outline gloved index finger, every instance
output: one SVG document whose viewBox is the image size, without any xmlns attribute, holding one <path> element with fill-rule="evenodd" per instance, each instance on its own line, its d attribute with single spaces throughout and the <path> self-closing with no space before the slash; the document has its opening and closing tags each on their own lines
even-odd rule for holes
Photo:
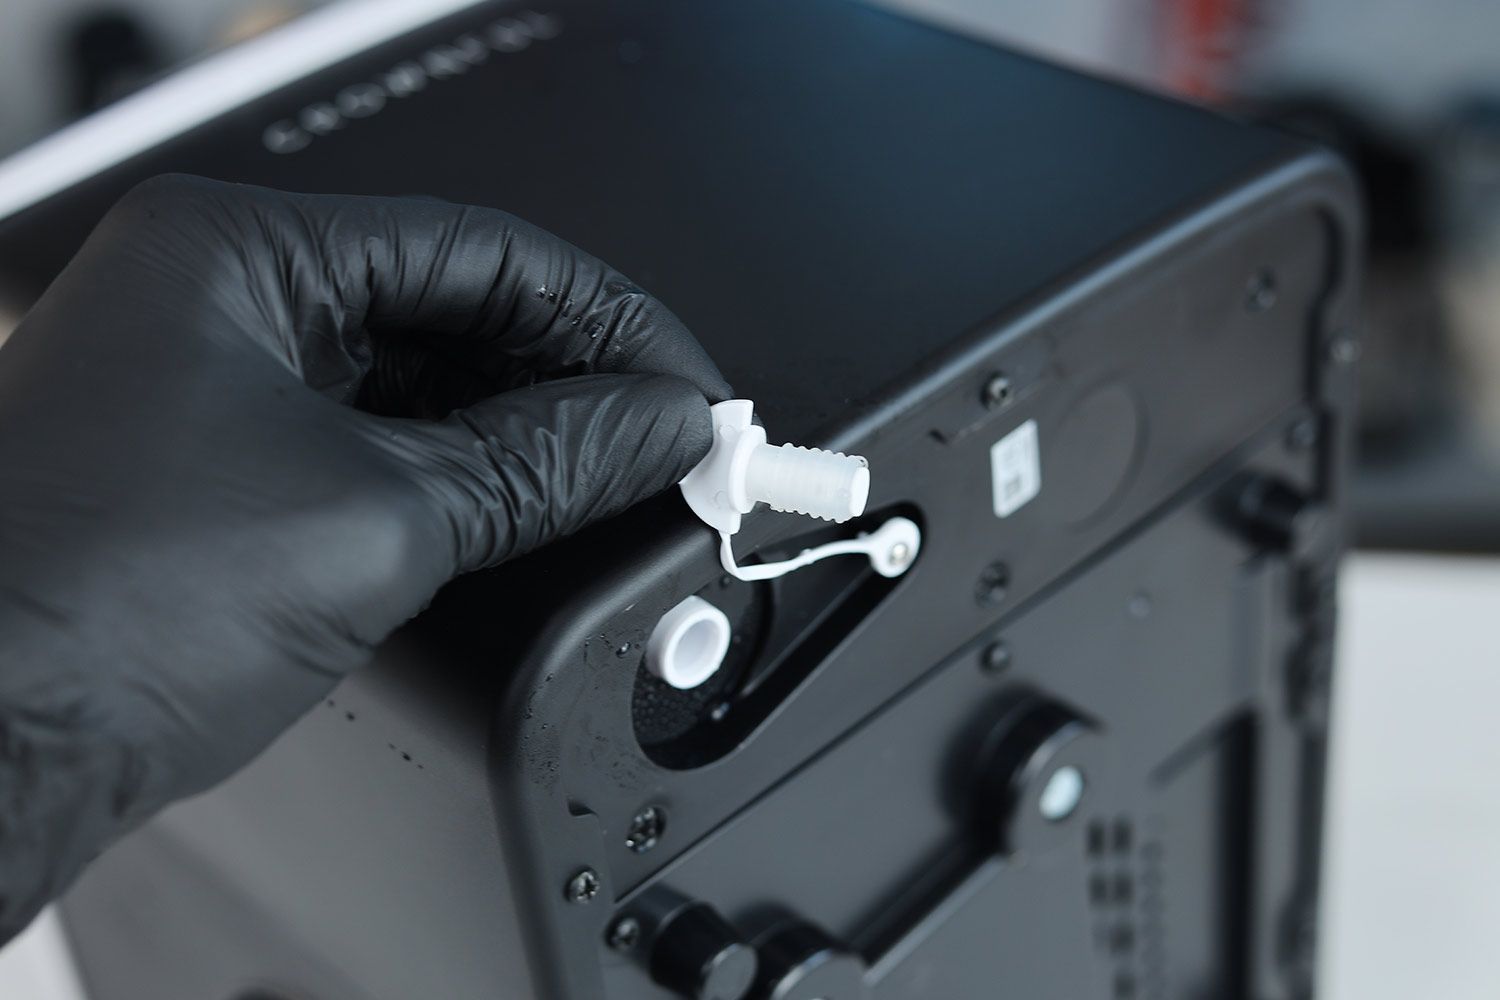
<svg viewBox="0 0 1500 1000">
<path fill-rule="evenodd" d="M 296 336 L 344 343 L 364 337 L 366 330 L 445 335 L 472 345 L 489 362 L 502 361 L 548 378 L 599 372 L 673 374 L 694 383 L 712 403 L 729 397 L 733 391 L 697 340 L 668 308 L 609 266 L 551 234 L 502 211 L 422 199 L 288 194 L 261 188 L 237 187 L 235 193 L 250 197 L 258 226 L 277 243 L 278 277 L 284 283 Z"/>
</svg>

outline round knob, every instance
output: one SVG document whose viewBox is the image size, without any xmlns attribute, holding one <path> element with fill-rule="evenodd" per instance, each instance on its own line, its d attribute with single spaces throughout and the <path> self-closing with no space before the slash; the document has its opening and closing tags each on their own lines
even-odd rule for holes
<svg viewBox="0 0 1500 1000">
<path fill-rule="evenodd" d="M 757 940 L 757 949 L 761 957 L 761 973 L 756 990 L 758 1000 L 862 1000 L 866 995 L 863 960 L 820 929 L 806 922 L 794 921 L 777 927 Z"/>
<path fill-rule="evenodd" d="M 755 980 L 758 966 L 756 952 L 743 942 L 729 924 L 705 903 L 692 903 L 676 911 L 659 929 L 650 958 L 650 973 L 657 983 L 691 1000 L 744 1000 Z"/>
<path fill-rule="evenodd" d="M 974 757 L 980 764 L 977 815 L 986 833 L 1001 853 L 1038 853 L 1069 842 L 1087 801 L 1106 780 L 1106 768 L 1099 735 L 1089 723 L 1067 708 L 1045 697 L 1031 695 L 1010 703 L 989 730 L 981 750 Z"/>
</svg>

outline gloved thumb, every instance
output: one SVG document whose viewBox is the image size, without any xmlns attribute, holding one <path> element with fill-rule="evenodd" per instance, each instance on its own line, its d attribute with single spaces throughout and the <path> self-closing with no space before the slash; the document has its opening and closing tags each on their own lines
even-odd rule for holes
<svg viewBox="0 0 1500 1000">
<path fill-rule="evenodd" d="M 709 404 L 700 390 L 684 378 L 651 374 L 601 374 L 545 382 L 499 394 L 433 423 L 404 422 L 402 459 L 430 506 L 440 544 L 452 544 L 454 574 L 490 566 L 532 550 L 622 510 L 677 483 L 707 453 L 713 437 Z"/>
</svg>

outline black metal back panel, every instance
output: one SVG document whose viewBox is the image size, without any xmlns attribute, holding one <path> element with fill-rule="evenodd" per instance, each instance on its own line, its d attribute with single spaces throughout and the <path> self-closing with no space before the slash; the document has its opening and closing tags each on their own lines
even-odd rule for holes
<svg viewBox="0 0 1500 1000">
<path fill-rule="evenodd" d="M 907 576 L 887 583 L 847 559 L 755 587 L 721 580 L 711 535 L 670 495 L 552 549 L 452 586 L 362 672 L 230 784 L 173 811 L 104 857 L 73 894 L 66 915 L 98 998 L 227 999 L 259 987 L 294 1000 L 520 997 L 656 1000 L 674 995 L 651 978 L 692 950 L 663 917 L 679 898 L 706 903 L 759 955 L 767 994 L 792 998 L 1304 996 L 1309 989 L 1332 599 L 1349 399 L 1346 337 L 1355 241 L 1347 178 L 1334 162 L 1285 138 L 842 2 L 712 4 L 632 2 L 480 7 L 271 95 L 0 224 L 0 286 L 21 306 L 38 294 L 111 199 L 135 179 L 170 168 L 300 189 L 420 194 L 501 206 L 564 235 L 629 272 L 678 311 L 762 414 L 773 437 L 859 450 L 875 472 L 869 523 L 899 511 L 923 524 L 924 552 Z M 639 669 L 643 641 L 664 609 L 697 591 L 732 611 L 739 643 L 712 698 L 667 692 Z M 1004 520 L 991 510 L 990 446 L 1029 419 L 1039 428 L 1043 491 Z M 425 86 L 361 116 L 329 116 L 351 92 L 410 62 Z M 1038 819 L 1037 791 L 1064 765 L 1086 776 L 1083 804 L 1063 821 Z M 753 516 L 736 548 L 765 555 L 804 544 L 805 522 Z M 431 54 L 487 38 L 488 56 L 459 71 Z M 644 852 L 632 820 L 650 806 L 667 822 Z M 586 868 L 600 883 L 593 899 L 570 902 L 566 886 Z M 1011 382 L 1003 402 L 983 398 L 995 372 Z"/>
</svg>

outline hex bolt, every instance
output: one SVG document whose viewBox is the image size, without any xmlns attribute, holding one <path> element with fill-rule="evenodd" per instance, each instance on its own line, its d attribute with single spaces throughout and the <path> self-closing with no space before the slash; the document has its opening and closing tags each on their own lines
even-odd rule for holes
<svg viewBox="0 0 1500 1000">
<path fill-rule="evenodd" d="M 654 805 L 648 805 L 639 811 L 632 819 L 628 829 L 625 843 L 630 850 L 639 854 L 646 853 L 656 846 L 665 830 L 666 818 L 664 810 Z"/>
<path fill-rule="evenodd" d="M 585 867 L 572 876 L 566 884 L 563 894 L 569 903 L 587 903 L 594 899 L 600 892 L 601 884 L 598 874 L 593 868 Z"/>
<path fill-rule="evenodd" d="M 984 386 L 981 395 L 982 401 L 987 408 L 996 409 L 1003 407 L 1010 402 L 1013 396 L 1013 386 L 1008 376 L 1001 372 L 996 372 L 989 377 Z"/>
<path fill-rule="evenodd" d="M 981 666 L 984 672 L 991 675 L 998 675 L 1007 671 L 1012 663 L 1012 654 L 1008 644 L 1002 640 L 997 640 L 986 647 L 981 657 Z"/>
<path fill-rule="evenodd" d="M 640 921 L 634 917 L 626 916 L 616 921 L 609 931 L 607 941 L 609 947 L 618 952 L 627 952 L 633 950 L 640 941 L 642 934 L 642 927 Z"/>
</svg>

